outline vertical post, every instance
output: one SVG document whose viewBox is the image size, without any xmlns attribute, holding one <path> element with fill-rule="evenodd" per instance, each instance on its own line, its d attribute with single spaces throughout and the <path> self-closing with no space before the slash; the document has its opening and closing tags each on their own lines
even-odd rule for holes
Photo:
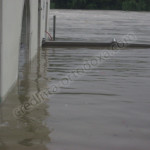
<svg viewBox="0 0 150 150">
<path fill-rule="evenodd" d="M 53 16 L 53 39 L 55 42 L 55 38 L 56 26 L 56 16 Z"/>
<path fill-rule="evenodd" d="M 45 31 L 47 31 L 48 18 L 48 2 L 46 2 L 46 13 L 45 26 Z"/>
<path fill-rule="evenodd" d="M 42 11 L 41 4 L 41 0 L 38 0 L 38 48 L 42 47 L 41 46 L 41 9 Z"/>
</svg>

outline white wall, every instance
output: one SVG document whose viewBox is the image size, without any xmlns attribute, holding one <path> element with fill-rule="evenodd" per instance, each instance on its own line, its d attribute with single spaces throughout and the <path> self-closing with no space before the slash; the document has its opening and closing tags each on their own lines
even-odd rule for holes
<svg viewBox="0 0 150 150">
<path fill-rule="evenodd" d="M 0 83 L 1 87 L 0 91 L 0 95 L 3 99 L 5 97 L 7 93 L 11 88 L 16 81 L 18 77 L 18 63 L 19 55 L 20 39 L 21 35 L 22 19 L 24 3 L 24 0 L 0 0 L 2 3 L 3 12 L 2 13 L 2 38 L 1 53 L 1 57 L 0 62 L 1 60 L 1 66 L 0 79 L 1 77 Z M 30 53 L 30 57 L 31 59 L 36 55 L 38 47 L 38 0 L 29 0 L 30 2 Z M 41 18 L 41 42 L 45 35 L 45 15 L 44 13 L 46 12 L 44 7 L 46 0 L 42 0 L 41 7 L 44 9 L 40 12 L 42 13 Z"/>
<path fill-rule="evenodd" d="M 2 38 L 1 57 L 1 97 L 4 97 L 5 95 L 16 80 L 18 75 L 18 63 L 19 47 L 18 43 L 20 43 L 20 42 L 21 22 L 23 5 L 23 0 L 17 0 L 13 1 L 7 0 L 3 0 L 3 4 L 2 5 L 3 9 L 2 24 L 2 33 L 3 37 Z"/>
<path fill-rule="evenodd" d="M 31 12 L 30 16 L 31 14 L 30 19 L 30 31 L 31 33 L 30 42 L 31 58 L 32 59 L 35 55 L 37 53 L 38 43 L 37 44 L 38 40 L 38 0 L 30 0 L 30 12 Z"/>
<path fill-rule="evenodd" d="M 0 0 L 0 103 L 1 101 L 1 51 L 2 37 L 2 0 Z"/>
<path fill-rule="evenodd" d="M 50 6 L 50 0 L 42 0 L 41 5 L 42 10 L 41 13 L 41 38 L 46 38 L 45 29 L 46 31 L 45 26 L 46 12 L 46 2 L 48 2 L 48 9 Z M 49 20 L 48 18 L 47 22 Z M 48 13 L 49 15 L 49 12 Z"/>
</svg>

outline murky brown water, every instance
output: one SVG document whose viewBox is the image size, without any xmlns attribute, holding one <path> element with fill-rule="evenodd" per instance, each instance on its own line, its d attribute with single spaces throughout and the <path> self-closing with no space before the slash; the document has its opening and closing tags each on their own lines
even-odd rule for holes
<svg viewBox="0 0 150 150">
<path fill-rule="evenodd" d="M 57 40 L 82 41 L 91 41 L 104 42 L 108 42 L 112 41 L 112 38 L 115 38 L 119 40 L 121 37 L 130 32 L 134 32 L 138 37 L 137 43 L 149 43 L 150 27 L 149 28 L 150 20 L 150 13 L 148 12 L 144 12 L 112 11 L 87 11 L 77 10 L 73 11 L 67 10 L 51 10 L 50 13 L 50 32 L 52 35 L 52 31 L 53 21 L 52 22 L 53 15 L 56 15 L 56 38 Z"/>
<path fill-rule="evenodd" d="M 30 96 L 35 92 L 39 92 L 51 86 L 52 83 L 57 83 L 67 74 L 83 63 L 87 59 L 98 54 L 102 50 L 93 48 L 50 48 L 41 50 L 31 64 L 28 69 L 24 69 L 22 79 L 19 83 L 19 87 L 16 86 L 6 100 L 1 106 L 0 111 L 0 150 L 67 150 L 121 150 L 125 150 L 129 149 L 136 150 L 148 150 L 150 147 L 150 108 L 150 91 L 150 49 L 126 49 L 122 50 L 116 55 L 112 57 L 98 67 L 86 73 L 84 77 L 76 79 L 70 86 L 61 88 L 60 92 L 49 98 L 41 105 L 20 119 L 16 119 L 12 114 L 12 110 L 29 99 Z"/>
</svg>

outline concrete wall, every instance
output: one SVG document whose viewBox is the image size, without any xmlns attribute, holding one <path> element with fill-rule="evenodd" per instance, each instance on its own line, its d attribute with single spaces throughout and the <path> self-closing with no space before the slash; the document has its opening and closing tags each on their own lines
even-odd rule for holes
<svg viewBox="0 0 150 150">
<path fill-rule="evenodd" d="M 1 60 L 0 69 L 0 97 L 3 99 L 16 81 L 18 77 L 18 62 L 19 56 L 20 42 L 21 34 L 22 20 L 24 4 L 24 0 L 0 0 L 1 5 L 0 6 L 4 9 L 0 9 L 1 12 L 2 10 L 2 19 L 0 16 L 0 25 L 0 29 L 2 28 L 2 31 L 0 30 L 1 32 L 2 38 L 0 39 L 1 43 L 0 48 L 1 46 L 0 53 L 0 62 Z M 38 0 L 29 0 L 30 2 L 30 60 L 36 55 L 38 48 Z M 45 14 L 46 12 L 44 6 L 46 2 L 46 0 L 41 0 L 41 8 L 42 6 L 41 15 L 41 42 L 45 35 Z"/>
<path fill-rule="evenodd" d="M 46 2 L 48 2 L 48 7 L 49 5 L 48 9 L 50 6 L 50 0 L 42 0 L 41 3 L 42 12 L 41 13 L 41 38 L 46 38 L 45 31 L 47 31 L 47 29 L 45 29 L 46 13 Z M 47 17 L 47 21 L 49 20 Z M 47 23 L 48 23 L 49 22 L 47 22 Z"/>
<path fill-rule="evenodd" d="M 0 0 L 0 103 L 1 101 L 1 63 L 2 65 L 1 60 L 1 51 L 2 37 L 2 0 Z"/>
</svg>

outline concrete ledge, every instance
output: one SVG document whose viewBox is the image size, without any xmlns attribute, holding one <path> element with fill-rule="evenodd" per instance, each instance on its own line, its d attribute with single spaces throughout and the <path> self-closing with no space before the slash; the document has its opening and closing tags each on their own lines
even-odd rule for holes
<svg viewBox="0 0 150 150">
<path fill-rule="evenodd" d="M 102 47 L 111 46 L 111 44 L 109 43 L 102 43 L 88 42 L 75 42 L 61 41 L 54 41 L 50 42 L 45 42 L 43 45 L 43 47 Z"/>
<path fill-rule="evenodd" d="M 136 44 L 130 43 L 132 44 L 117 43 L 104 43 L 88 42 L 78 42 L 72 41 L 74 42 L 62 41 L 49 41 L 51 42 L 47 42 L 43 43 L 43 47 L 115 47 L 122 48 L 126 47 L 131 48 L 150 48 L 150 44 Z"/>
</svg>

